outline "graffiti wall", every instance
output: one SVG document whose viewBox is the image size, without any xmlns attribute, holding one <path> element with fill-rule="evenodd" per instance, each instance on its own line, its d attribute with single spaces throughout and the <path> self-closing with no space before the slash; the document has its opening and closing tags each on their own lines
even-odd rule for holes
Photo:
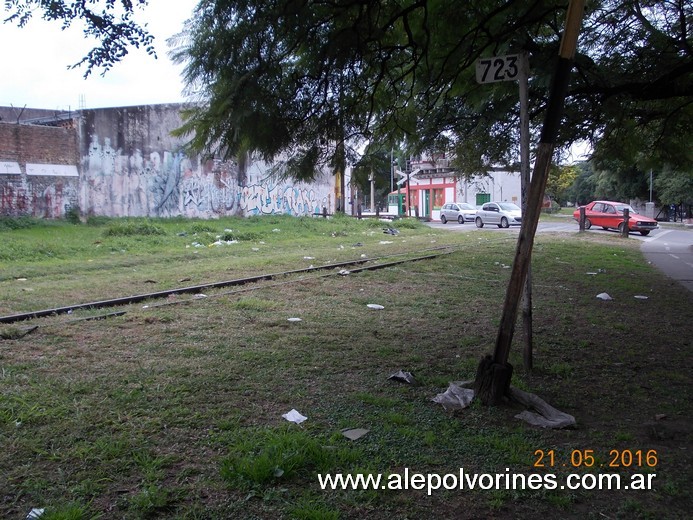
<svg viewBox="0 0 693 520">
<path fill-rule="evenodd" d="M 308 184 L 277 180 L 271 176 L 269 165 L 249 157 L 239 161 L 206 160 L 186 154 L 183 140 L 171 136 L 171 131 L 181 125 L 180 105 L 151 105 L 145 106 L 93 109 L 70 115 L 75 124 L 65 124 L 64 117 L 55 117 L 63 127 L 50 127 L 51 121 L 38 124 L 0 123 L 0 215 L 11 216 L 28 215 L 49 218 L 61 217 L 72 208 L 78 208 L 84 216 L 189 217 L 212 218 L 229 215 L 291 214 L 304 215 L 322 211 L 323 206 L 331 213 L 334 209 L 334 177 L 328 172 L 319 172 L 315 182 Z"/>
<path fill-rule="evenodd" d="M 15 123 L 0 123 L 0 216 L 30 216 L 44 218 L 58 218 L 77 205 L 79 196 L 79 175 L 77 167 L 77 136 L 75 130 L 67 128 L 22 125 Z"/>
<path fill-rule="evenodd" d="M 178 105 L 155 105 L 151 106 L 85 111 L 82 127 L 83 150 L 81 164 L 82 171 L 80 205 L 83 212 L 89 215 L 170 217 L 178 216 L 210 218 L 228 215 L 250 215 L 280 213 L 295 215 L 305 215 L 320 211 L 324 205 L 329 210 L 333 205 L 331 198 L 333 187 L 332 176 L 325 172 L 311 185 L 289 182 L 276 182 L 269 174 L 269 166 L 261 161 L 232 161 L 204 160 L 185 154 L 183 143 L 170 136 L 170 131 L 181 125 Z"/>
</svg>

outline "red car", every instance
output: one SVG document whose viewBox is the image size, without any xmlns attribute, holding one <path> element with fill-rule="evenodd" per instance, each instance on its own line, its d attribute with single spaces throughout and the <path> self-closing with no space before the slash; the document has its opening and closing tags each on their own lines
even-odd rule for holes
<svg viewBox="0 0 693 520">
<path fill-rule="evenodd" d="M 602 227 L 604 229 L 617 229 L 622 232 L 624 223 L 623 210 L 629 209 L 629 219 L 628 226 L 630 231 L 638 231 L 641 235 L 645 236 L 649 234 L 651 230 L 658 228 L 657 220 L 636 213 L 630 205 L 621 202 L 603 201 L 593 201 L 585 206 L 585 229 L 590 229 L 593 225 Z M 578 208 L 573 214 L 575 220 L 579 222 L 580 212 Z"/>
</svg>

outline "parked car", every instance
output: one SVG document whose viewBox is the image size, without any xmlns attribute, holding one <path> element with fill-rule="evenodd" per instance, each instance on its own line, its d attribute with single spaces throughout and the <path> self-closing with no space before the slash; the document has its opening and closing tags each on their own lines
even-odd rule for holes
<svg viewBox="0 0 693 520">
<path fill-rule="evenodd" d="M 447 203 L 443 205 L 440 211 L 440 219 L 443 224 L 445 224 L 449 221 L 456 221 L 462 225 L 465 221 L 472 222 L 475 220 L 476 212 L 476 207 L 468 203 L 462 203 L 454 202 L 452 203 Z"/>
<path fill-rule="evenodd" d="M 609 229 L 616 229 L 622 232 L 624 224 L 624 220 L 623 213 L 625 209 L 629 209 L 629 219 L 628 226 L 630 231 L 638 231 L 641 235 L 646 236 L 654 229 L 658 228 L 657 220 L 639 214 L 629 205 L 621 202 L 605 201 L 593 201 L 585 206 L 585 229 L 589 229 L 593 226 L 599 226 L 606 230 Z M 579 208 L 573 212 L 574 219 L 579 222 L 580 214 Z"/>
<path fill-rule="evenodd" d="M 477 228 L 481 228 L 486 224 L 495 224 L 499 227 L 503 228 L 507 228 L 511 225 L 521 225 L 522 219 L 521 208 L 514 203 L 506 202 L 486 202 L 476 213 L 475 220 Z"/>
</svg>

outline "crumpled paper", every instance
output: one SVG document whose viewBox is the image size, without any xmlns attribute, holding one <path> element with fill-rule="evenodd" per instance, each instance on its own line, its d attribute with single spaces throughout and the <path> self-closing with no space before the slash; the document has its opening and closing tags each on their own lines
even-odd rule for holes
<svg viewBox="0 0 693 520">
<path fill-rule="evenodd" d="M 474 390 L 462 386 L 466 382 L 450 382 L 447 390 L 443 393 L 436 395 L 432 400 L 437 403 L 442 405 L 446 409 L 464 409 L 471 403 L 474 397 Z"/>
<path fill-rule="evenodd" d="M 307 420 L 307 417 L 302 415 L 301 413 L 294 409 L 293 409 L 288 412 L 282 415 L 282 417 L 291 422 L 298 424 L 300 424 L 306 420 Z"/>
</svg>

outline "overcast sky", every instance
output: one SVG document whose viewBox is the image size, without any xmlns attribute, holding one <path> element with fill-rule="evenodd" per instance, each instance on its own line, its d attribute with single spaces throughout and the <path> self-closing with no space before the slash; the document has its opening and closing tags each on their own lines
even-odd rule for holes
<svg viewBox="0 0 693 520">
<path fill-rule="evenodd" d="M 69 70 L 68 66 L 78 62 L 91 48 L 84 36 L 81 23 L 62 31 L 58 22 L 48 23 L 36 16 L 22 30 L 9 23 L 0 23 L 0 106 L 8 106 L 65 110 L 80 108 L 80 96 L 84 96 L 84 108 L 91 108 L 179 102 L 184 101 L 183 86 L 180 76 L 183 67 L 172 64 L 167 55 L 166 39 L 180 31 L 185 20 L 189 18 L 198 0 L 150 0 L 150 5 L 136 12 L 136 19 L 140 24 L 147 23 L 149 32 L 154 35 L 158 60 L 149 55 L 142 49 L 132 49 L 129 54 L 102 77 L 99 71 L 93 72 L 87 79 L 83 78 L 85 67 Z M 2 7 L 0 21 L 7 17 L 7 11 Z"/>
</svg>

